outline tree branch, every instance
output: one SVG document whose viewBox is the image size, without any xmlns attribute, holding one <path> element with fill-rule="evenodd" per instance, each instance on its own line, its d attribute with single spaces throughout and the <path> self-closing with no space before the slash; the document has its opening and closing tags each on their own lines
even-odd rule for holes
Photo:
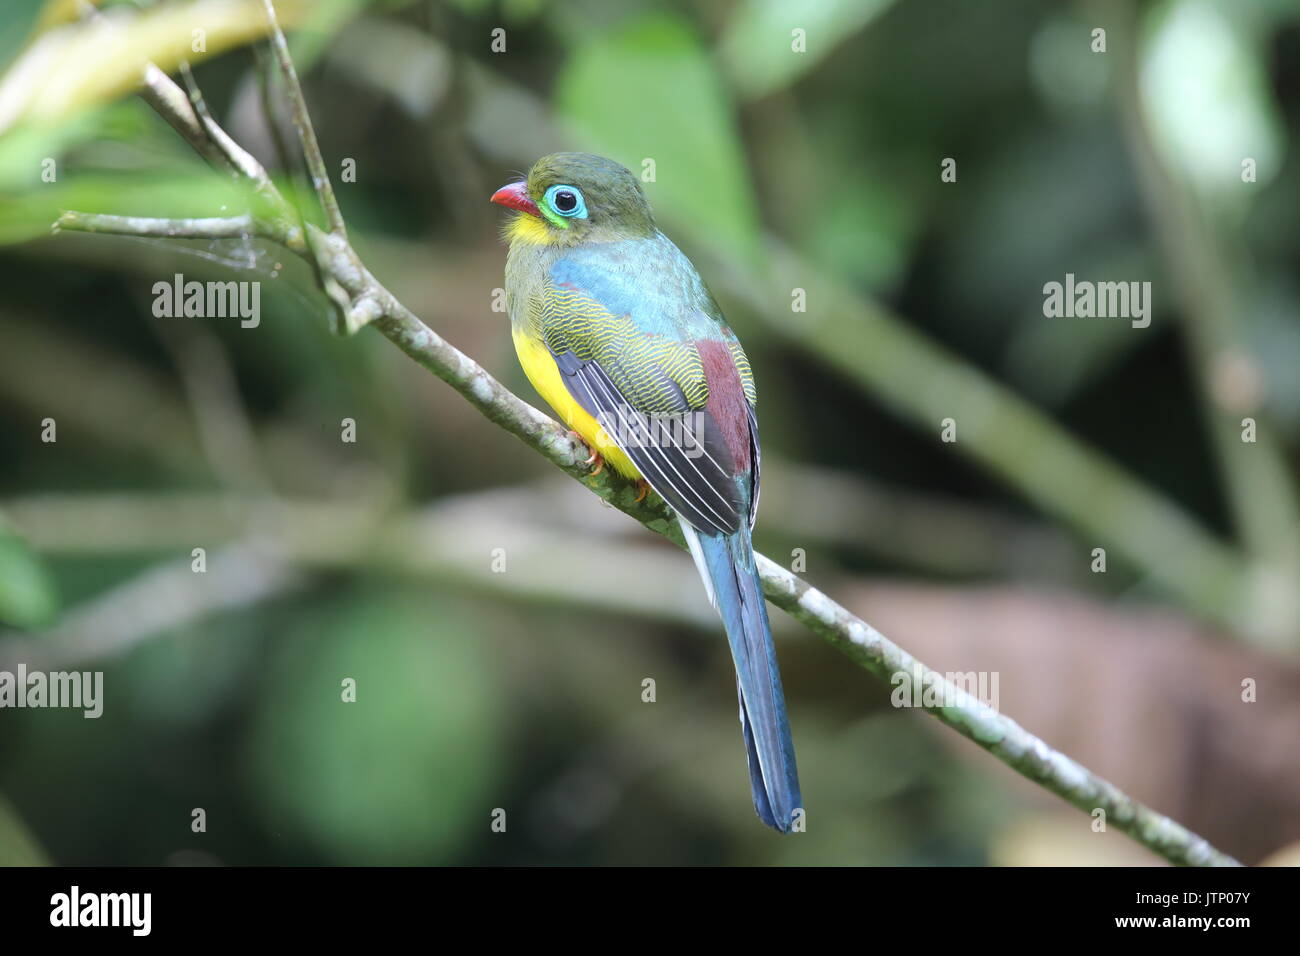
<svg viewBox="0 0 1300 956">
<path fill-rule="evenodd" d="M 55 230 L 63 230 L 142 237 L 210 239 L 237 238 L 257 234 L 272 239 L 270 224 L 260 224 L 249 214 L 234 217 L 184 218 L 169 219 L 84 213 L 65 210 L 54 224 Z"/>
<path fill-rule="evenodd" d="M 273 25 L 272 36 L 318 195 L 331 221 L 330 233 L 309 224 L 303 237 L 288 205 L 257 164 L 209 119 L 205 130 L 269 206 L 269 211 L 254 218 L 258 234 L 278 240 L 316 266 L 327 294 L 345 314 L 347 332 L 369 323 L 415 361 L 454 388 L 479 411 L 615 507 L 683 547 L 675 517 L 656 495 L 637 502 L 638 487 L 606 469 L 593 476 L 585 462 L 589 449 L 549 417 L 518 398 L 468 356 L 445 341 L 397 300 L 365 267 L 347 241 L 306 107 L 281 31 Z M 972 698 L 816 589 L 765 556 L 757 556 L 767 598 L 867 670 L 890 682 L 901 673 L 929 688 L 949 706 L 928 706 L 924 709 L 1025 776 L 1087 813 L 1103 810 L 1107 822 L 1173 863 L 1193 865 L 1240 865 L 1199 836 L 1124 794 L 1117 787 L 1055 750 L 1011 720 Z M 184 93 L 160 73 L 150 76 L 148 99 L 193 145 L 195 128 L 203 129 Z M 93 216 L 68 212 L 55 225 L 66 230 L 110 232 L 128 230 L 136 236 L 152 222 L 159 226 L 157 235 L 173 238 L 187 234 L 177 225 L 186 221 Z M 209 231 L 229 220 L 193 220 Z"/>
</svg>

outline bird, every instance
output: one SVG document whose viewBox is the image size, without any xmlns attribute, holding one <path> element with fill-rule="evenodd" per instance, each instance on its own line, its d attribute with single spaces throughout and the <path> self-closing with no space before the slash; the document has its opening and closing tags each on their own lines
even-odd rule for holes
<svg viewBox="0 0 1300 956">
<path fill-rule="evenodd" d="M 588 444 L 596 473 L 606 465 L 658 494 L 674 511 L 709 598 L 721 617 L 736 672 L 740 718 L 755 811 L 762 822 L 781 833 L 802 829 L 804 812 L 783 689 L 751 537 L 760 491 L 760 455 L 754 376 L 743 348 L 693 264 L 659 228 L 638 177 L 616 161 L 589 153 L 561 152 L 538 158 L 523 179 L 497 189 L 490 200 L 513 211 L 502 227 L 506 242 L 505 295 L 513 342 L 527 379 L 567 426 Z"/>
</svg>

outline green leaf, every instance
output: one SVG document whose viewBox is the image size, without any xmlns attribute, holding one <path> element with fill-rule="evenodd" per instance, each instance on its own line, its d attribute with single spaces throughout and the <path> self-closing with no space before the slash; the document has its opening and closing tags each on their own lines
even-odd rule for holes
<svg viewBox="0 0 1300 956">
<path fill-rule="evenodd" d="M 746 98 L 757 98 L 787 87 L 833 51 L 838 44 L 873 20 L 891 5 L 894 0 L 805 0 L 797 5 L 784 0 L 745 0 L 734 9 L 721 44 L 720 55 L 737 90 Z M 795 30 L 803 31 L 801 38 L 796 36 Z M 801 40 L 803 50 L 795 49 Z"/>
<path fill-rule="evenodd" d="M 24 629 L 37 628 L 51 623 L 57 614 L 59 604 L 52 579 L 44 565 L 20 536 L 0 522 L 0 621 Z"/>
<path fill-rule="evenodd" d="M 306 9 L 288 39 L 291 54 L 298 74 L 302 77 L 324 55 L 340 30 L 364 12 L 371 0 L 315 0 Z M 394 2 L 393 7 L 398 8 L 409 4 Z M 288 29 L 281 16 L 281 27 Z M 277 13 L 280 8 L 277 2 Z"/>
<path fill-rule="evenodd" d="M 41 0 L 6 0 L 5 16 L 0 22 L 0 65 L 7 65 L 18 53 L 29 39 L 41 13 Z"/>
<path fill-rule="evenodd" d="M 13 806 L 4 797 L 0 795 L 0 866 L 48 866 L 50 862 L 39 842 Z"/>
<path fill-rule="evenodd" d="M 753 263 L 758 260 L 757 218 L 750 180 L 731 105 L 707 52 L 682 19 L 664 13 L 642 16 L 580 46 L 566 63 L 559 78 L 555 97 L 559 114 L 586 145 L 623 163 L 646 180 L 647 160 L 653 161 L 654 181 L 644 183 L 655 208 L 690 224 L 692 232 Z"/>
<path fill-rule="evenodd" d="M 1265 73 L 1267 35 L 1258 29 L 1255 17 L 1239 17 L 1240 5 L 1213 0 L 1188 0 L 1165 4 L 1152 12 L 1142 60 L 1141 93 L 1152 126 L 1153 138 L 1165 161 L 1181 173 L 1205 195 L 1232 205 L 1243 205 L 1259 190 L 1242 184 L 1242 162 L 1253 159 L 1259 184 L 1270 182 L 1281 170 L 1285 144 L 1285 127 Z"/>
<path fill-rule="evenodd" d="M 139 12 L 111 9 L 99 16 L 57 26 L 37 35 L 0 79 L 0 134 L 24 123 L 59 124 L 83 111 L 131 93 L 141 85 L 145 66 L 152 62 L 165 72 L 174 71 L 183 60 L 196 62 L 259 39 L 269 30 L 260 0 L 196 0 L 192 3 L 159 5 Z M 304 9 L 301 0 L 281 0 L 276 9 L 282 26 L 296 21 Z"/>
<path fill-rule="evenodd" d="M 247 195 L 238 184 L 196 168 L 192 173 L 181 170 L 153 173 L 87 173 L 76 176 L 62 176 L 58 182 L 20 194 L 11 199 L 0 196 L 0 245 L 31 240 L 49 235 L 54 222 L 64 210 L 158 216 L 229 216 L 248 207 Z"/>
<path fill-rule="evenodd" d="M 469 835 L 486 831 L 493 804 L 488 793 L 502 763 L 500 694 L 494 686 L 492 670 L 468 623 L 450 600 L 429 601 L 373 595 L 333 600 L 303 618 L 299 627 L 280 641 L 262 676 L 263 702 L 252 733 L 250 775 L 271 830 L 308 843 L 332 860 L 352 864 L 411 864 L 446 861 Z M 343 680 L 355 680 L 356 702 L 343 701 Z"/>
</svg>

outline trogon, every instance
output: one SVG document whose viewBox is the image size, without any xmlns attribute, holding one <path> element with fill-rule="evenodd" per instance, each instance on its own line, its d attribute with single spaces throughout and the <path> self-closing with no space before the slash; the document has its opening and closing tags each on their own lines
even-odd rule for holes
<svg viewBox="0 0 1300 956">
<path fill-rule="evenodd" d="M 736 671 L 742 728 L 755 808 L 764 824 L 786 833 L 802 809 L 794 752 L 777 660 L 750 536 L 759 496 L 760 451 L 753 375 L 744 351 L 691 262 L 658 227 L 638 179 L 622 165 L 597 155 L 569 152 L 541 157 L 523 180 L 503 187 L 490 198 L 515 212 L 504 228 L 509 243 L 505 287 L 514 343 L 526 376 L 563 421 L 592 447 L 593 459 L 653 488 L 675 512 L 711 600 L 722 618 Z"/>
</svg>

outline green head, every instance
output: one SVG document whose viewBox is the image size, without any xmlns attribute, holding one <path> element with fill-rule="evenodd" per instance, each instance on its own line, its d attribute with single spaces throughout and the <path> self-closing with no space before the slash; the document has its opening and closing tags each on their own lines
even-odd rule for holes
<svg viewBox="0 0 1300 956">
<path fill-rule="evenodd" d="M 492 202 L 518 210 L 520 214 L 507 226 L 507 236 L 513 242 L 571 245 L 586 241 L 609 241 L 652 236 L 656 229 L 652 213 L 637 178 L 625 167 L 609 159 L 586 153 L 566 152 L 548 155 L 536 161 L 524 181 L 503 187 L 492 196 Z"/>
</svg>

